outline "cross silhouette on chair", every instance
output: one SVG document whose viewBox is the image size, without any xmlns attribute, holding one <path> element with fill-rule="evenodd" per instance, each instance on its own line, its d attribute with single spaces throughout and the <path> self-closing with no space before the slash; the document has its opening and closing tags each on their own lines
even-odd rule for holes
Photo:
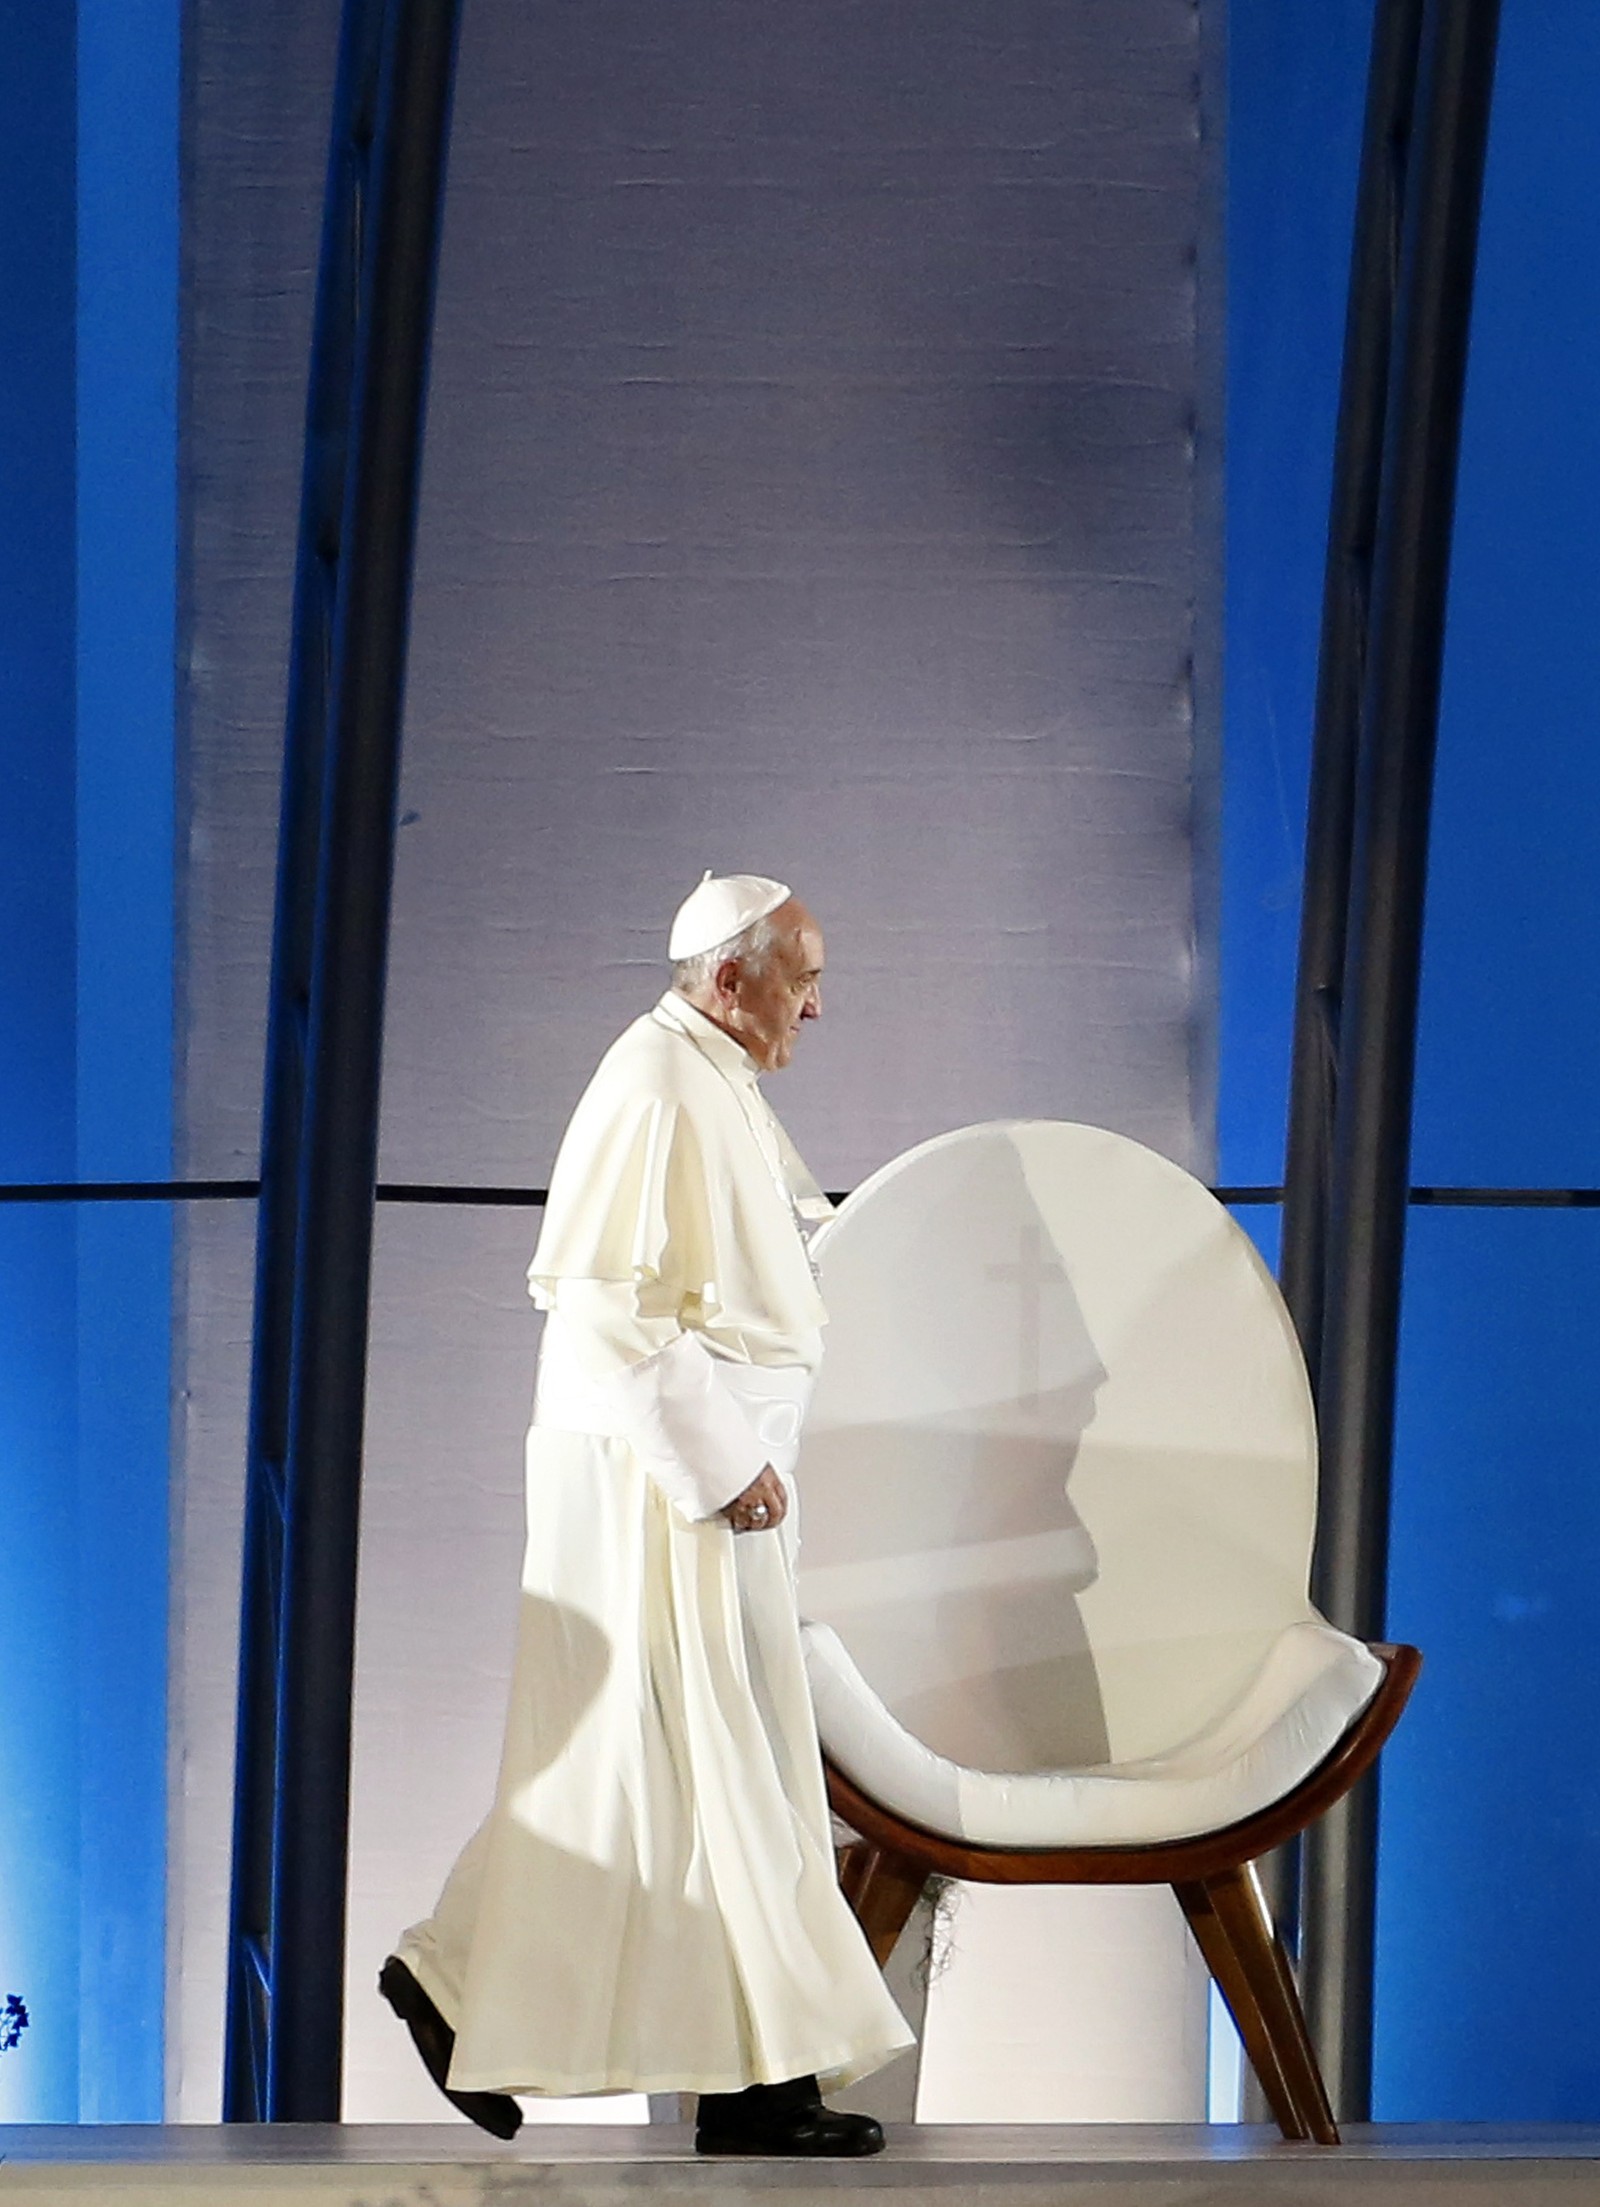
<svg viewBox="0 0 1600 2207">
<path fill-rule="evenodd" d="M 1020 1408 L 1028 1415 L 1039 1414 L 1044 1290 L 1047 1286 L 1067 1287 L 1068 1275 L 1058 1260 L 1045 1258 L 1046 1238 L 1038 1221 L 1029 1219 L 1020 1229 L 1018 1262 L 989 1265 L 984 1274 L 989 1280 L 1018 1286 L 1021 1303 L 1018 1332 L 1018 1388 Z"/>
</svg>

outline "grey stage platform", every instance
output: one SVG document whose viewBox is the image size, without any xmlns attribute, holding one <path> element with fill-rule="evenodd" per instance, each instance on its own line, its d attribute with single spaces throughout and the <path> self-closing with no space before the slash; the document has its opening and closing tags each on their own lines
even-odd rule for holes
<svg viewBox="0 0 1600 2207">
<path fill-rule="evenodd" d="M 1285 2146 L 1266 2130 L 1205 2126 L 921 2127 L 894 2131 L 886 2155 L 867 2163 L 698 2162 L 682 2129 L 528 2126 L 513 2145 L 501 2146 L 460 2125 L 402 2128 L 0 2128 L 0 2198 L 72 2207 L 114 2207 L 119 2200 L 272 2207 L 333 2201 L 345 2207 L 681 2207 L 695 2200 L 717 2207 L 777 2207 L 820 2193 L 835 2207 L 899 2207 L 935 2194 L 941 2207 L 1279 2207 L 1573 2207 L 1600 2200 L 1600 2129 L 1377 2127 L 1358 2131 L 1337 2151 Z"/>
</svg>

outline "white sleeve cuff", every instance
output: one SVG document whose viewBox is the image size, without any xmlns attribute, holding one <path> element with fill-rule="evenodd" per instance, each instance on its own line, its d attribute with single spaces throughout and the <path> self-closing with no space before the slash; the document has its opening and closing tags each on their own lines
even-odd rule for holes
<svg viewBox="0 0 1600 2207">
<path fill-rule="evenodd" d="M 684 1333 L 655 1355 L 628 1367 L 613 1383 L 625 1408 L 628 1441 L 644 1461 L 647 1471 L 681 1515 L 693 1522 L 712 1517 L 746 1489 L 766 1466 L 769 1452 L 723 1379 L 718 1362 L 693 1333 Z"/>
</svg>

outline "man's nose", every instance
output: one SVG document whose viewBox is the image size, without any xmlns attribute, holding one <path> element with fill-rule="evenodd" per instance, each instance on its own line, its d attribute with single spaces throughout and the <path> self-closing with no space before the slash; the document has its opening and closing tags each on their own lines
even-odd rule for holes
<svg viewBox="0 0 1600 2207">
<path fill-rule="evenodd" d="M 809 990 L 802 1006 L 801 1017 L 805 1019 L 815 1019 L 821 1017 L 822 1005 L 820 988 L 814 983 Z"/>
</svg>

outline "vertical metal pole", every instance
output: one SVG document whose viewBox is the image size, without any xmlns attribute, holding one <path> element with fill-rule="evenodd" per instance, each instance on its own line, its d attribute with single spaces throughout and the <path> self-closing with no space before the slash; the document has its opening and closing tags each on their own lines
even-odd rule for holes
<svg viewBox="0 0 1600 2207">
<path fill-rule="evenodd" d="M 1454 502 L 1480 205 L 1498 25 L 1498 0 L 1427 0 L 1419 45 L 1411 155 L 1407 169 L 1362 688 L 1350 847 L 1349 917 L 1341 1002 L 1318 1394 L 1323 1462 L 1314 1597 L 1334 1622 L 1364 1637 L 1381 1636 L 1384 1618 L 1394 1406 L 1423 914 Z M 1337 2116 L 1356 2122 L 1370 2116 L 1377 1794 L 1370 1782 L 1306 1835 L 1301 1964 L 1306 2004 Z"/>
<path fill-rule="evenodd" d="M 1321 1359 L 1326 1259 L 1358 745 L 1401 238 L 1423 0 L 1379 0 L 1374 19 L 1336 434 L 1309 790 L 1279 1278 L 1316 1391 Z"/>
<path fill-rule="evenodd" d="M 328 695 L 359 300 L 359 203 L 365 191 L 387 0 L 346 9 L 339 53 L 313 331 L 292 631 L 266 1055 L 245 1513 L 227 2020 L 223 2108 L 228 2121 L 265 2120 L 272 2098 L 269 2065 L 274 1849 L 285 1502 L 305 1068 Z"/>
<path fill-rule="evenodd" d="M 429 348 L 459 0 L 348 0 L 343 24 L 308 410 L 268 1045 L 247 1508 L 225 2115 L 231 2120 L 338 2121 L 341 2083 L 350 1735 L 360 1477 L 384 989 L 407 630 Z"/>
</svg>

